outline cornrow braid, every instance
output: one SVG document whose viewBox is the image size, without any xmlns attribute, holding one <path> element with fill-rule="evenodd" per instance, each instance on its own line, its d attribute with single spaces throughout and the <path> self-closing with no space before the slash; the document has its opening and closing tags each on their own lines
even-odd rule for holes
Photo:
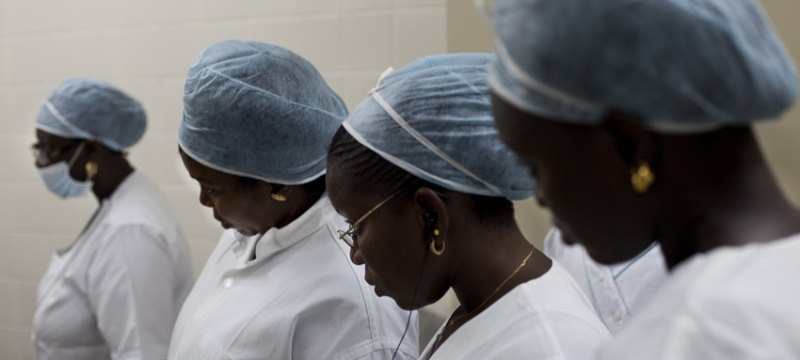
<svg viewBox="0 0 800 360">
<path fill-rule="evenodd" d="M 345 128 L 340 126 L 334 136 L 330 147 L 328 161 L 335 162 L 344 171 L 351 175 L 357 183 L 362 184 L 368 181 L 374 184 L 380 184 L 384 191 L 391 193 L 403 187 L 424 182 L 411 174 L 384 159 L 379 155 L 356 140 Z"/>
<path fill-rule="evenodd" d="M 436 189 L 441 189 L 441 187 L 420 179 L 397 166 L 389 162 L 373 151 L 357 141 L 350 133 L 340 126 L 333 138 L 329 151 L 328 162 L 337 164 L 341 171 L 347 172 L 355 183 L 361 185 L 369 184 L 376 186 L 387 195 L 404 187 L 409 187 L 413 185 L 427 186 Z M 472 203 L 476 216 L 483 222 L 498 225 L 514 224 L 514 207 L 512 202 L 502 197 L 491 197 L 476 195 L 471 195 Z"/>
</svg>

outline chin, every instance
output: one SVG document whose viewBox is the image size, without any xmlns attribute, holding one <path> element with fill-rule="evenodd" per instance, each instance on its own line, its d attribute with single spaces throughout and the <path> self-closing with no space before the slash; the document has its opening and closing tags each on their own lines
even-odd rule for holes
<svg viewBox="0 0 800 360">
<path fill-rule="evenodd" d="M 634 258 L 642 251 L 646 250 L 641 248 L 641 251 L 637 251 L 630 255 L 626 253 L 611 250 L 607 247 L 600 251 L 595 251 L 585 246 L 587 254 L 595 261 L 604 265 L 612 265 L 625 262 Z"/>
<path fill-rule="evenodd" d="M 258 235 L 258 232 L 246 229 L 238 229 L 237 227 L 236 231 L 240 233 L 242 235 L 249 237 L 253 236 Z"/>
<path fill-rule="evenodd" d="M 377 287 L 375 287 L 374 290 L 376 295 L 382 298 L 391 298 L 399 308 L 409 311 L 414 310 L 420 307 L 415 304 L 413 309 L 411 307 L 411 299 L 399 299 L 393 296 L 387 294 Z"/>
<path fill-rule="evenodd" d="M 417 310 L 424 307 L 432 304 L 437 301 L 426 301 L 418 297 L 414 301 L 412 307 L 412 302 L 411 298 L 399 299 L 389 295 L 384 294 L 380 296 L 389 297 L 393 299 L 397 306 L 402 309 L 408 311 Z"/>
<path fill-rule="evenodd" d="M 398 302 L 396 299 L 392 298 L 393 299 L 394 299 L 397 306 L 403 310 L 409 311 L 416 310 L 422 306 L 415 304 L 413 308 L 411 306 L 410 302 Z"/>
</svg>

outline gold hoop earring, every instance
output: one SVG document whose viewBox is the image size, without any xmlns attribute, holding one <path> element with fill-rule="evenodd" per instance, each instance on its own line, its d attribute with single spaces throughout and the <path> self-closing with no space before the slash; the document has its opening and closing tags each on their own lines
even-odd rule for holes
<svg viewBox="0 0 800 360">
<path fill-rule="evenodd" d="M 437 248 L 436 245 L 436 239 L 439 235 L 439 230 L 435 229 L 433 234 L 434 236 L 431 241 L 430 244 L 430 249 L 433 254 L 438 256 L 442 254 L 445 250 L 446 245 L 444 241 L 441 244 L 441 248 Z"/>
<path fill-rule="evenodd" d="M 634 191 L 641 194 L 647 192 L 648 190 L 655 180 L 655 176 L 651 169 L 646 161 L 641 161 L 639 166 L 631 170 L 631 183 Z"/>
<path fill-rule="evenodd" d="M 99 165 L 94 161 L 88 161 L 85 165 L 85 169 L 87 177 L 87 181 L 92 179 L 96 176 L 99 171 Z"/>
<path fill-rule="evenodd" d="M 271 194 L 272 199 L 279 202 L 284 202 L 288 199 L 284 196 L 279 194 Z"/>
</svg>

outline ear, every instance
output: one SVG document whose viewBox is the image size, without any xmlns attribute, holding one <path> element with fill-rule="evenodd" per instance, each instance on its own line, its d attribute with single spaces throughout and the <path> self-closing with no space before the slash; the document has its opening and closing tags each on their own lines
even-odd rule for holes
<svg viewBox="0 0 800 360">
<path fill-rule="evenodd" d="M 286 196 L 291 192 L 292 186 L 290 186 L 279 184 L 270 184 L 272 189 L 270 194 L 276 194 Z"/>
<path fill-rule="evenodd" d="M 449 228 L 450 222 L 448 209 L 443 199 L 433 190 L 427 187 L 421 187 L 414 193 L 414 203 L 417 209 L 419 222 L 424 230 L 426 226 L 426 223 L 424 213 L 436 213 L 436 221 L 434 229 L 439 230 L 439 238 L 445 237 Z"/>
<path fill-rule="evenodd" d="M 95 140 L 86 140 L 85 143 L 84 150 L 85 154 L 91 156 L 95 156 L 95 157 L 100 154 L 97 153 L 104 151 L 105 147 L 104 145 Z"/>
<path fill-rule="evenodd" d="M 268 204 L 272 201 L 271 196 L 274 192 L 276 190 L 274 185 L 262 180 L 257 180 L 257 187 L 254 195 L 257 195 L 260 203 L 264 204 Z"/>
<path fill-rule="evenodd" d="M 601 123 L 601 128 L 604 133 L 613 143 L 620 158 L 630 167 L 638 166 L 640 162 L 645 161 L 651 165 L 656 162 L 657 148 L 656 137 L 639 121 L 635 117 L 625 114 L 613 111 L 606 114 Z"/>
<path fill-rule="evenodd" d="M 269 201 L 274 200 L 273 196 L 276 195 L 282 196 L 286 199 L 289 199 L 293 189 L 296 186 L 289 186 L 281 184 L 275 184 L 269 183 L 265 181 L 259 181 L 258 185 L 259 189 L 258 193 L 261 201 Z"/>
</svg>

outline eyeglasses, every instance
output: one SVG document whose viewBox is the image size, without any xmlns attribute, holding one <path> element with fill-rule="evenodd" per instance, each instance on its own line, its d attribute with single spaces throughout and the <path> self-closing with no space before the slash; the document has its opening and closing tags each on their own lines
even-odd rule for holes
<svg viewBox="0 0 800 360">
<path fill-rule="evenodd" d="M 370 215 L 377 210 L 382 206 L 400 194 L 411 189 L 412 188 L 403 188 L 393 193 L 388 197 L 384 200 L 379 203 L 360 218 L 349 227 L 346 231 L 338 230 L 339 239 L 344 241 L 346 244 L 352 248 L 355 248 L 357 245 L 355 233 L 356 227 L 366 219 Z"/>
<path fill-rule="evenodd" d="M 38 142 L 31 145 L 31 153 L 38 161 L 42 163 L 46 163 L 53 159 L 58 157 L 62 155 L 73 148 L 81 144 L 84 140 L 76 140 L 70 144 L 59 148 L 54 149 L 50 149 L 49 145 Z"/>
<path fill-rule="evenodd" d="M 346 231 L 338 230 L 339 239 L 343 241 L 352 248 L 357 248 L 357 238 L 355 232 L 356 228 L 369 216 L 385 204 L 397 196 L 405 192 L 417 189 L 424 185 L 415 185 L 407 187 L 398 190 L 382 201 L 366 213 L 349 227 Z M 438 196 L 445 200 L 449 199 L 449 196 L 438 191 L 433 190 Z"/>
</svg>

